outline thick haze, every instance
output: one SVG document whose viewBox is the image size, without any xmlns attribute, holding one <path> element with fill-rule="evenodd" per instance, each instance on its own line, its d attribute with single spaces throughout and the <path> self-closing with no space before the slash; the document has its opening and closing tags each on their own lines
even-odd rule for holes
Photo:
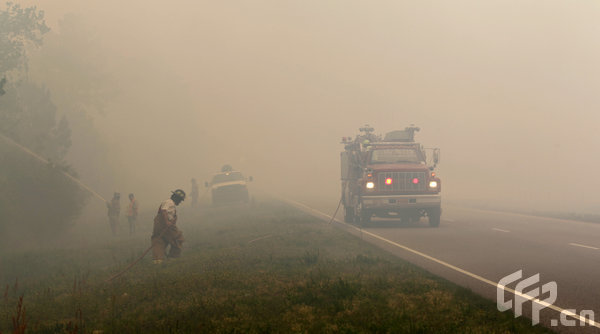
<svg viewBox="0 0 600 334">
<path fill-rule="evenodd" d="M 593 210 L 597 205 L 599 158 L 600 90 L 600 1 L 341 1 L 49 1 L 21 2 L 45 10 L 48 24 L 57 33 L 63 16 L 72 14 L 86 24 L 102 54 L 96 54 L 119 92 L 107 102 L 104 114 L 94 116 L 96 129 L 107 141 L 106 161 L 94 167 L 111 171 L 112 180 L 96 180 L 81 148 L 70 157 L 83 179 L 108 197 L 113 189 L 135 192 L 148 201 L 168 196 L 168 190 L 180 187 L 188 190 L 191 176 L 203 182 L 225 162 L 255 177 L 255 186 L 278 192 L 338 198 L 340 137 L 356 134 L 358 127 L 368 122 L 380 133 L 415 124 L 422 127 L 416 138 L 426 146 L 438 146 L 442 151 L 440 171 L 445 199 L 461 203 L 484 203 L 548 210 Z M 81 50 L 82 57 L 89 57 L 89 51 Z"/>
</svg>

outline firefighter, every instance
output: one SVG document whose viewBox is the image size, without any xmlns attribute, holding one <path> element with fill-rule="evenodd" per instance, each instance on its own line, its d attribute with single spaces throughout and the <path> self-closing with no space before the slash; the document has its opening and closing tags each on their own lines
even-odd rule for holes
<svg viewBox="0 0 600 334">
<path fill-rule="evenodd" d="M 191 195 L 192 201 L 191 205 L 192 207 L 196 207 L 198 204 L 198 197 L 199 193 L 198 186 L 197 182 L 195 178 L 192 178 L 191 181 Z"/>
<path fill-rule="evenodd" d="M 116 236 L 118 228 L 118 223 L 120 212 L 120 193 L 115 192 L 111 201 L 106 203 L 108 211 L 109 224 L 112 232 L 113 236 Z"/>
<path fill-rule="evenodd" d="M 182 189 L 173 190 L 170 198 L 161 203 L 154 221 L 154 227 L 151 239 L 152 245 L 153 260 L 155 264 L 161 264 L 166 256 L 170 258 L 175 258 L 180 256 L 182 249 L 182 244 L 184 240 L 182 233 L 176 226 L 177 218 L 176 207 L 185 199 L 186 195 Z M 166 249 L 170 245 L 168 256 L 166 254 Z"/>
<path fill-rule="evenodd" d="M 135 226 L 138 214 L 139 209 L 138 208 L 138 203 L 136 199 L 135 198 L 133 193 L 130 193 L 128 197 L 130 201 L 129 204 L 127 216 L 128 219 L 130 236 L 134 234 L 135 232 Z"/>
</svg>

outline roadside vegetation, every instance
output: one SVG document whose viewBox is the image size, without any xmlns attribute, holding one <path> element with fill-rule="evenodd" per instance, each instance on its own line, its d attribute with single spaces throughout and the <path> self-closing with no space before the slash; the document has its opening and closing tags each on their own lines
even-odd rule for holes
<svg viewBox="0 0 600 334">
<path fill-rule="evenodd" d="M 92 233 L 95 237 L 78 236 L 85 239 L 48 250 L 22 252 L 14 251 L 0 258 L 2 297 L 0 304 L 0 333 L 256 333 L 260 332 L 295 333 L 350 333 L 369 332 L 392 333 L 544 333 L 549 331 L 538 326 L 532 327 L 528 319 L 514 319 L 510 312 L 499 313 L 494 303 L 428 273 L 344 232 L 283 204 L 272 202 L 261 202 L 253 208 L 181 209 L 180 223 L 187 241 L 183 257 L 158 265 L 153 264 L 149 256 L 113 282 L 105 282 L 113 274 L 123 269 L 149 246 L 151 215 L 141 216 L 138 237 L 109 239 L 107 225 L 100 231 L 83 230 L 78 233 Z"/>
<path fill-rule="evenodd" d="M 494 205 L 473 205 L 472 208 L 484 210 L 499 211 L 509 212 L 540 217 L 586 222 L 595 223 L 600 223 L 600 214 L 596 213 L 591 213 L 560 211 L 549 211 L 530 209 L 523 209 L 511 207 L 506 207 Z"/>
<path fill-rule="evenodd" d="M 565 212 L 557 212 L 535 211 L 529 212 L 520 212 L 520 213 L 543 217 L 562 219 L 586 222 L 596 223 L 600 223 L 600 215 L 598 214 L 587 213 Z"/>
</svg>

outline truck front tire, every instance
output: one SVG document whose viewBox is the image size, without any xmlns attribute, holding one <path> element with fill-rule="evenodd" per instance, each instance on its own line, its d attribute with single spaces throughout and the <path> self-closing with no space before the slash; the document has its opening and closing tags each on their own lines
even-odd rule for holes
<svg viewBox="0 0 600 334">
<path fill-rule="evenodd" d="M 441 215 L 441 208 L 432 208 L 427 211 L 427 214 L 430 228 L 431 227 L 437 227 L 440 225 Z"/>
<path fill-rule="evenodd" d="M 364 210 L 362 206 L 362 202 L 361 204 L 359 204 L 354 214 L 355 216 L 356 223 L 360 226 L 367 226 L 371 221 L 371 213 Z"/>
<path fill-rule="evenodd" d="M 371 214 L 368 214 L 364 212 L 361 212 L 360 216 L 360 222 L 359 222 L 361 226 L 365 226 L 371 222 Z"/>
</svg>

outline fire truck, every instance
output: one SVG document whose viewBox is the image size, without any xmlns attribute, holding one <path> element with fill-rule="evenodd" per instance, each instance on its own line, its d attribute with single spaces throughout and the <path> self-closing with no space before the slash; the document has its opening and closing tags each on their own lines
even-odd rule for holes
<svg viewBox="0 0 600 334">
<path fill-rule="evenodd" d="M 404 129 L 387 133 L 383 136 L 374 134 L 374 129 L 368 125 L 359 129 L 360 133 L 355 138 L 347 137 L 341 138 L 345 149 L 341 153 L 341 165 L 342 203 L 344 207 L 344 221 L 351 223 L 357 223 L 364 226 L 370 223 L 372 217 L 401 219 L 402 221 L 417 222 L 423 217 L 427 217 L 430 226 L 439 227 L 441 212 L 441 181 L 435 172 L 439 159 L 440 152 L 438 148 L 425 148 L 414 140 L 414 134 L 421 129 L 412 125 Z"/>
<path fill-rule="evenodd" d="M 221 170 L 221 173 L 215 174 L 210 183 L 205 181 L 205 186 L 211 189 L 212 203 L 214 206 L 237 203 L 250 203 L 250 198 L 247 183 L 253 181 L 253 176 L 246 178 L 241 172 L 233 170 L 233 168 L 229 165 L 224 165 Z"/>
</svg>

